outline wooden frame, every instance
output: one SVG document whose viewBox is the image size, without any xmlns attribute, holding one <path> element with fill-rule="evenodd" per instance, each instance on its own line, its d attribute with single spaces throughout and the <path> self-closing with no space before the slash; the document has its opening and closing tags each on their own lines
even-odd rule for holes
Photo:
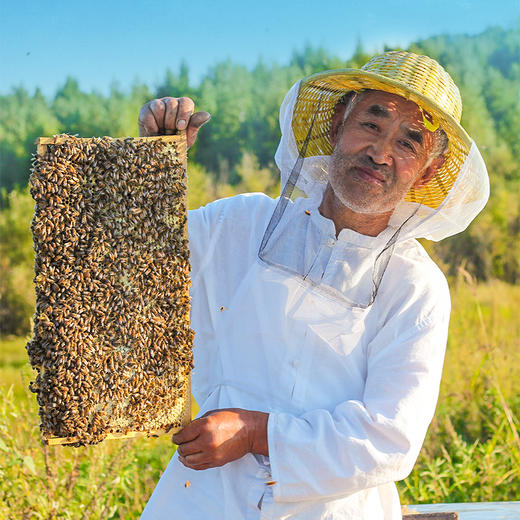
<svg viewBox="0 0 520 520">
<path fill-rule="evenodd" d="M 140 140 L 146 141 L 147 140 L 157 140 L 176 143 L 178 147 L 180 156 L 181 154 L 184 159 L 183 164 L 184 169 L 187 170 L 187 152 L 186 131 L 180 131 L 177 135 L 163 136 L 137 137 L 131 139 L 139 141 Z M 42 155 L 45 153 L 48 145 L 62 144 L 66 142 L 67 136 L 58 135 L 53 137 L 40 137 L 35 140 L 35 144 L 37 148 L 37 154 Z M 92 138 L 76 138 L 78 139 L 87 141 Z M 119 139 L 117 138 L 109 138 L 112 139 Z"/>
<path fill-rule="evenodd" d="M 433 513 L 426 513 L 404 514 L 402 515 L 403 520 L 459 520 L 459 515 L 455 512 L 437 512 Z"/>
<path fill-rule="evenodd" d="M 158 437 L 162 435 L 169 434 L 173 435 L 183 428 L 183 427 L 172 428 L 168 430 L 140 431 L 136 431 L 125 433 L 116 433 L 107 435 L 104 440 L 125 439 L 143 437 Z M 46 437 L 42 436 L 42 443 L 51 446 L 73 444 L 78 442 L 78 437 Z M 188 381 L 188 389 L 186 390 L 187 400 L 184 415 L 181 422 L 185 425 L 191 421 L 191 409 L 192 405 L 191 394 L 191 386 L 189 378 Z"/>
</svg>

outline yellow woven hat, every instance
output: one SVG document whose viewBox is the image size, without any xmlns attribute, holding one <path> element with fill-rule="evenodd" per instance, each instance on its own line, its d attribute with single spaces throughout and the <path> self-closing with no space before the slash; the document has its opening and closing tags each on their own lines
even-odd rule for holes
<svg viewBox="0 0 520 520">
<path fill-rule="evenodd" d="M 440 126 L 446 133 L 449 139 L 448 151 L 445 155 L 445 161 L 432 180 L 422 189 L 411 189 L 405 197 L 405 201 L 421 203 L 434 209 L 438 208 L 452 187 L 469 152 L 472 141 L 460 124 L 462 109 L 462 103 L 459 91 L 449 74 L 434 60 L 429 57 L 403 51 L 391 51 L 374 57 L 360 69 L 346 69 L 327 71 L 309 76 L 301 81 L 293 112 L 292 127 L 298 149 L 301 151 L 312 123 L 312 131 L 303 157 L 308 157 L 332 154 L 332 147 L 329 142 L 329 134 L 332 117 L 337 104 L 345 92 L 369 89 L 385 91 L 399 95 L 416 103 L 422 112 L 425 127 L 432 131 Z"/>
</svg>

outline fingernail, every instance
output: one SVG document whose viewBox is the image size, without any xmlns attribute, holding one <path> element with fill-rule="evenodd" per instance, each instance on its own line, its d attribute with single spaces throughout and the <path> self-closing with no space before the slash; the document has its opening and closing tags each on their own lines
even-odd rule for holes
<svg viewBox="0 0 520 520">
<path fill-rule="evenodd" d="M 177 127 L 180 131 L 181 130 L 185 129 L 186 125 L 186 121 L 184 120 L 178 120 L 177 123 Z"/>
</svg>

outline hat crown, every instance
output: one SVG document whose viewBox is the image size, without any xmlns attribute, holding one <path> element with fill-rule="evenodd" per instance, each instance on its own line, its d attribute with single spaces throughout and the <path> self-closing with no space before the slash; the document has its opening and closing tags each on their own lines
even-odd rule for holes
<svg viewBox="0 0 520 520">
<path fill-rule="evenodd" d="M 408 90 L 417 92 L 428 99 L 460 123 L 462 108 L 462 102 L 459 90 L 451 77 L 437 61 L 425 56 L 403 51 L 390 51 L 374 57 L 361 67 L 362 70 L 383 76 L 393 81 L 399 82 Z"/>
</svg>

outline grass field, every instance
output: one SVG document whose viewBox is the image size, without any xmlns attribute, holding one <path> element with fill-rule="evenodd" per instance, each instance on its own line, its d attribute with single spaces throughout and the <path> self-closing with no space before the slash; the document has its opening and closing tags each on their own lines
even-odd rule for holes
<svg viewBox="0 0 520 520">
<path fill-rule="evenodd" d="M 520 299 L 520 287 L 496 282 L 479 286 L 459 280 L 452 292 L 452 313 L 449 338 L 437 411 L 416 465 L 411 475 L 398 486 L 404 503 L 490 501 L 517 500 L 520 495 L 520 444 L 518 415 L 520 411 L 520 323 L 519 317 Z"/>
<path fill-rule="evenodd" d="M 479 285 L 461 277 L 452 287 L 453 312 L 439 405 L 419 459 L 411 475 L 398 485 L 403 503 L 415 503 L 514 500 L 520 496 L 520 445 L 518 415 L 520 407 L 520 322 L 517 315 L 520 304 L 520 287 L 497 282 Z M 26 387 L 33 376 L 27 361 L 24 338 L 4 338 L 0 343 L 0 519 L 133 519 L 138 517 L 174 450 L 168 436 L 162 438 L 110 441 L 87 448 L 42 447 L 39 437 L 39 422 L 35 397 Z"/>
</svg>

